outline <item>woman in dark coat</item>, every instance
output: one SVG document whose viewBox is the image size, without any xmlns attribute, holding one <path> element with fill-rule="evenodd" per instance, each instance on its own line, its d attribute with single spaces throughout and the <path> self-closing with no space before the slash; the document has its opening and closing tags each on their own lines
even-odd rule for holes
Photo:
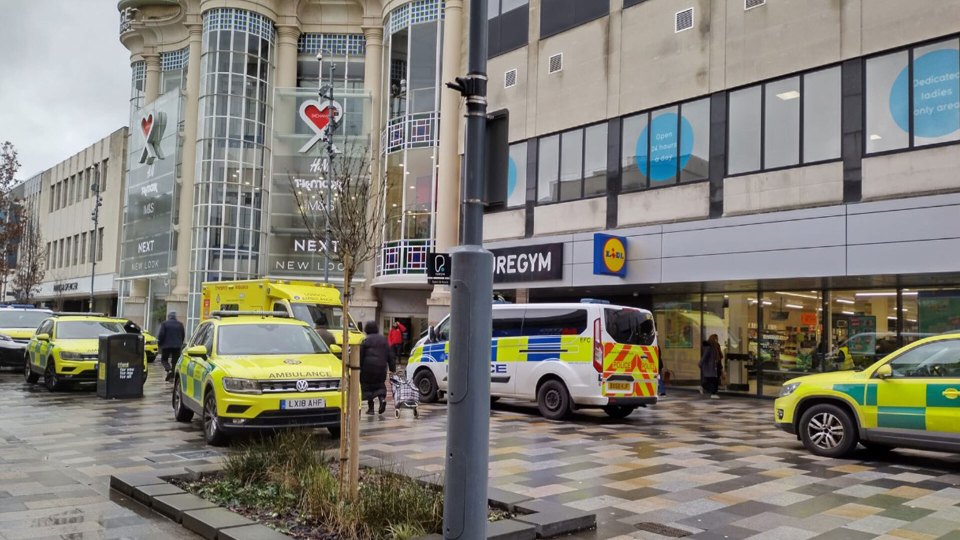
<svg viewBox="0 0 960 540">
<path fill-rule="evenodd" d="M 360 347 L 360 380 L 363 400 L 367 401 L 368 405 L 367 414 L 374 414 L 374 398 L 379 399 L 379 414 L 383 414 L 386 408 L 386 381 L 388 370 L 392 373 L 395 369 L 395 361 L 393 357 L 386 337 L 381 334 L 376 323 L 369 320 L 365 325 L 364 330 L 367 335 Z"/>
<path fill-rule="evenodd" d="M 701 373 L 702 388 L 704 392 L 709 393 L 711 398 L 718 399 L 717 393 L 719 388 L 719 383 L 722 372 L 722 362 L 723 356 L 717 334 L 712 334 L 704 344 L 703 351 L 699 365 Z"/>
</svg>

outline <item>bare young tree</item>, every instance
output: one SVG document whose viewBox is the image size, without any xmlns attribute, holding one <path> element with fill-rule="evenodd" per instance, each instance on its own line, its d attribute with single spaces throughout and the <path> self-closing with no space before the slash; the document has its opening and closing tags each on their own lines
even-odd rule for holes
<svg viewBox="0 0 960 540">
<path fill-rule="evenodd" d="M 28 219 L 25 224 L 22 239 L 20 243 L 18 259 L 11 286 L 11 290 L 17 303 L 26 304 L 33 304 L 35 294 L 39 292 L 40 286 L 45 276 L 46 262 L 46 249 L 40 231 L 39 225 L 35 219 Z"/>
<path fill-rule="evenodd" d="M 15 263 L 18 247 L 23 231 L 24 222 L 22 209 L 19 201 L 14 198 L 11 191 L 17 183 L 16 176 L 20 166 L 17 150 L 11 142 L 5 141 L 0 148 L 0 273 L 3 285 L 0 289 L 0 298 L 6 301 L 6 294 L 5 285 L 10 272 Z"/>
<path fill-rule="evenodd" d="M 341 494 L 351 500 L 356 498 L 359 485 L 359 408 L 348 404 L 358 404 L 360 400 L 359 375 L 359 355 L 351 353 L 349 341 L 349 318 L 352 281 L 364 264 L 374 259 L 382 245 L 386 195 L 386 182 L 371 177 L 369 151 L 368 147 L 353 146 L 344 149 L 342 154 L 329 157 L 326 179 L 331 189 L 318 189 L 314 193 L 304 192 L 291 185 L 303 224 L 310 237 L 324 247 L 327 258 L 343 266 L 343 356 L 345 367 L 341 389 L 346 388 L 341 415 L 341 425 L 345 427 L 341 437 L 340 458 Z"/>
</svg>

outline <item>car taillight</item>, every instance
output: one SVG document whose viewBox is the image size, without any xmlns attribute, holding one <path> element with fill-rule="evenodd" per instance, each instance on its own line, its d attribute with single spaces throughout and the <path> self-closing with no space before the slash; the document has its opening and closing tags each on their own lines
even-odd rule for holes
<svg viewBox="0 0 960 540">
<path fill-rule="evenodd" d="M 655 368 L 659 373 L 660 369 L 659 367 L 662 363 L 661 349 L 660 348 L 658 344 L 655 348 L 657 357 L 657 362 L 655 366 Z"/>
<path fill-rule="evenodd" d="M 600 318 L 594 320 L 594 334 L 593 365 L 594 369 L 599 373 L 603 373 L 603 353 L 602 330 Z"/>
</svg>

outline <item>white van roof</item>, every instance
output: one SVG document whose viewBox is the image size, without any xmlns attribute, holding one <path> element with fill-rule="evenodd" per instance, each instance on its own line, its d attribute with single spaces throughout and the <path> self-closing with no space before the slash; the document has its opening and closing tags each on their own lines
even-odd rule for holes
<svg viewBox="0 0 960 540">
<path fill-rule="evenodd" d="M 624 309 L 636 310 L 651 315 L 653 314 L 648 310 L 641 308 L 611 304 L 591 303 L 593 302 L 585 303 L 566 302 L 564 303 L 536 303 L 514 304 L 493 304 L 493 310 L 517 308 L 524 309 L 589 309 L 592 305 L 601 308 Z"/>
</svg>

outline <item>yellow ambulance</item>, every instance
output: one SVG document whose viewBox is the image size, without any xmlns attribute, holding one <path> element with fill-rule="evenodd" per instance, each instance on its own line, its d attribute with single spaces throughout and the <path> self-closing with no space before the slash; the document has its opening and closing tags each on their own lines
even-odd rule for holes
<svg viewBox="0 0 960 540">
<path fill-rule="evenodd" d="M 211 318 L 213 312 L 226 311 L 284 312 L 314 327 L 325 326 L 333 335 L 338 348 L 342 346 L 342 305 L 340 292 L 334 285 L 317 282 L 290 280 L 265 279 L 231 281 L 203 282 L 201 296 L 201 322 Z M 365 336 L 351 318 L 349 325 L 349 342 L 353 345 L 360 344 Z"/>
</svg>

